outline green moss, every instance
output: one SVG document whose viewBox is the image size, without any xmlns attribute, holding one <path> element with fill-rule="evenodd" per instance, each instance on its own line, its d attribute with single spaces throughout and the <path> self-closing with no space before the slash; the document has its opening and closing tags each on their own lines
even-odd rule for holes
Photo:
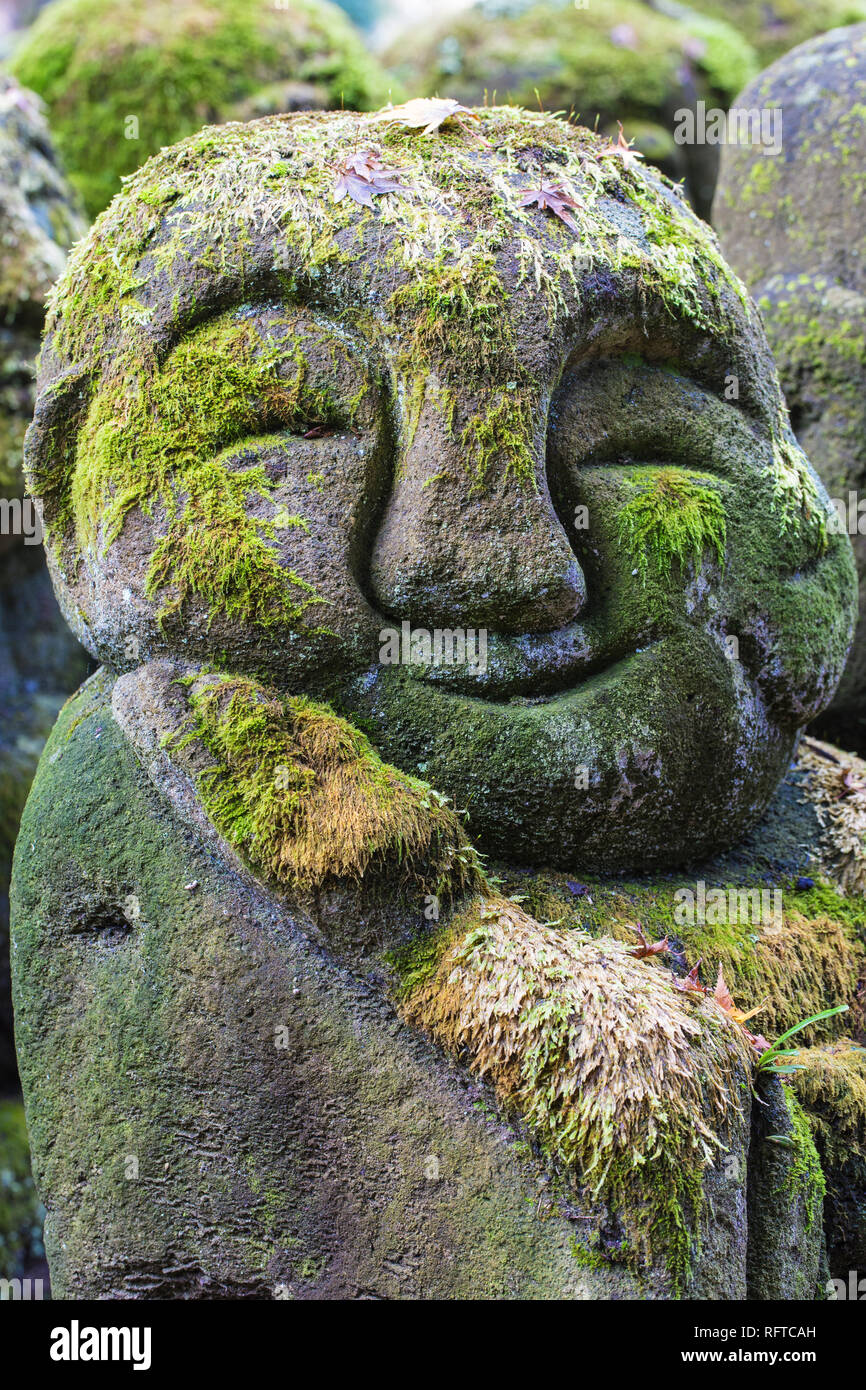
<svg viewBox="0 0 866 1390">
<path fill-rule="evenodd" d="M 494 464 L 504 462 L 505 475 L 513 474 L 516 478 L 525 482 L 535 482 L 535 461 L 530 445 L 532 434 L 532 413 L 529 403 L 518 395 L 503 394 L 485 413 L 479 413 L 468 422 L 460 438 L 473 465 L 477 481 L 481 484 Z"/>
<path fill-rule="evenodd" d="M 216 828 L 253 866 L 278 884 L 317 886 L 331 879 L 359 879 L 384 867 L 424 891 L 448 899 L 485 882 L 483 872 L 456 814 L 431 787 L 384 764 L 365 736 L 326 707 L 299 696 L 283 699 L 248 679 L 213 676 L 186 681 L 190 720 L 182 733 L 167 741 L 168 751 L 177 753 L 198 740 L 216 761 L 197 777 L 203 805 Z"/>
<path fill-rule="evenodd" d="M 284 9 L 252 0 L 71 0 L 60 0 L 42 13 L 16 51 L 11 67 L 21 84 L 36 91 L 47 102 L 52 131 L 71 177 L 93 216 L 120 190 L 120 177 L 134 170 L 150 155 L 210 122 L 230 119 L 234 105 L 275 81 L 316 84 L 328 106 L 366 109 L 379 107 L 388 98 L 390 83 L 343 14 L 326 0 L 295 0 Z"/>
<path fill-rule="evenodd" d="M 724 566 L 726 536 L 725 509 L 719 493 L 701 475 L 679 468 L 633 469 L 630 474 L 637 488 L 636 496 L 624 506 L 619 515 L 620 540 L 635 556 L 644 584 L 651 563 L 664 577 L 669 576 L 673 562 L 684 568 L 691 559 L 699 570 L 705 551 L 712 550 L 720 567 Z"/>
<path fill-rule="evenodd" d="M 99 393 L 81 431 L 69 505 L 82 548 L 93 545 L 100 535 L 106 548 L 117 537 L 129 512 L 137 508 L 151 516 L 158 507 L 166 517 L 166 531 L 154 547 L 146 580 L 148 595 L 166 594 L 161 619 L 180 608 L 189 595 L 201 595 L 210 611 L 268 626 L 278 622 L 299 623 L 308 605 L 321 602 L 311 586 L 281 564 L 271 544 L 275 532 L 293 521 L 277 511 L 263 520 L 250 515 L 250 500 L 269 497 L 272 486 L 257 455 L 273 443 L 252 437 L 265 423 L 290 432 L 343 418 L 326 387 L 312 385 L 307 378 L 307 363 L 286 324 L 285 335 L 260 345 L 250 322 L 223 316 L 210 323 L 196 337 L 184 341 L 134 389 L 127 374 Z M 293 522 L 304 529 L 302 517 Z"/>
<path fill-rule="evenodd" d="M 813 1135 L 825 1170 L 836 1173 L 852 1159 L 866 1165 L 866 1048 L 844 1038 L 817 1046 L 802 1049 L 793 1060 L 799 1070 L 790 1077 L 790 1087 L 808 1115 Z"/>
<path fill-rule="evenodd" d="M 786 1170 L 786 1189 L 793 1195 L 797 1195 L 802 1199 L 805 1210 L 805 1226 L 807 1231 L 820 1221 L 826 1192 L 826 1182 L 817 1150 L 812 1135 L 807 1115 L 790 1087 L 783 1087 L 791 1125 L 791 1133 L 787 1136 L 791 1149 L 791 1160 Z"/>
</svg>

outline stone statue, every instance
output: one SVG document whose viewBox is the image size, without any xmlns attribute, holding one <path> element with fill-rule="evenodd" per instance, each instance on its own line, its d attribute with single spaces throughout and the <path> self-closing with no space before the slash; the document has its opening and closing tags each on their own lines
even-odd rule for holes
<svg viewBox="0 0 866 1390">
<path fill-rule="evenodd" d="M 328 108 L 370 109 L 388 100 L 392 84 L 345 13 L 329 0 L 293 0 L 289 3 L 265 3 L 261 0 L 54 0 L 16 47 L 9 65 L 19 81 L 43 97 L 62 159 L 91 216 L 98 214 L 120 188 L 120 178 L 138 167 L 148 156 L 213 121 L 243 120 L 273 112 Z"/>
<path fill-rule="evenodd" d="M 775 63 L 745 91 L 738 105 L 782 110 L 782 148 L 778 158 L 766 158 L 753 146 L 725 146 L 714 212 L 724 250 L 759 302 L 798 439 L 814 463 L 836 505 L 839 525 L 851 535 L 861 583 L 866 567 L 866 404 L 866 240 L 862 204 L 864 168 L 864 101 L 866 97 L 866 23 L 810 40 Z M 862 709 L 866 683 L 866 624 L 862 609 L 853 650 L 837 695 L 821 724 L 838 741 L 861 750 L 866 746 L 866 718 Z"/>
<path fill-rule="evenodd" d="M 53 296 L 26 459 L 59 599 L 73 630 L 104 667 L 65 709 L 42 763 L 15 854 L 16 1027 L 54 1286 L 60 1296 L 741 1297 L 810 1296 L 819 1273 L 823 1176 L 802 1110 L 772 1081 L 769 1112 L 752 1114 L 750 1080 L 762 1046 L 724 995 L 697 984 L 697 954 L 673 975 L 658 959 L 667 948 L 612 910 L 600 935 L 589 904 L 609 893 L 559 876 L 549 890 L 577 906 L 550 911 L 537 866 L 598 875 L 672 867 L 731 850 L 767 810 L 803 728 L 831 699 L 851 640 L 856 586 L 849 540 L 831 529 L 827 496 L 791 433 L 758 316 L 706 227 L 627 147 L 545 115 L 430 100 L 371 114 L 300 114 L 207 130 L 147 162 L 76 251 Z M 754 843 L 750 873 L 790 872 L 807 816 L 799 782 Z M 846 922 L 823 942 L 809 985 L 824 1003 L 853 999 L 861 950 Z M 759 971 L 798 968 L 769 926 Z M 729 970 L 760 939 L 725 938 Z M 795 1003 L 777 990 L 777 1031 Z"/>
</svg>

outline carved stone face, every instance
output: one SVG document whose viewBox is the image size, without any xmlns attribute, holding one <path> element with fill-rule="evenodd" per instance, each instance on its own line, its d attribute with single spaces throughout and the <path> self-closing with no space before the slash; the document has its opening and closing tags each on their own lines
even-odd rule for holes
<svg viewBox="0 0 866 1390">
<path fill-rule="evenodd" d="M 832 696 L 850 641 L 855 585 L 848 538 L 826 533 L 827 498 L 790 433 L 760 326 L 707 231 L 663 184 L 586 132 L 545 117 L 504 109 L 424 135 L 377 116 L 288 116 L 203 134 L 147 163 L 76 254 L 56 294 L 29 447 L 30 483 L 43 502 L 55 578 L 67 616 L 94 654 L 123 671 L 160 654 L 260 674 L 284 690 L 329 700 L 362 722 L 385 757 L 455 798 L 481 848 L 522 861 L 550 859 L 609 869 L 675 862 L 734 840 L 767 804 L 800 729 Z M 341 165 L 356 155 L 369 176 L 401 189 L 333 200 Z M 542 185 L 567 192 L 562 217 L 525 196 Z"/>
</svg>

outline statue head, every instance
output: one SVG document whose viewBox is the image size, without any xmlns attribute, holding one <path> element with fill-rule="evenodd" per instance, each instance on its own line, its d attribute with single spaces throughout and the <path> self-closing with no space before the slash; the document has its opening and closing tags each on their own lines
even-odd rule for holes
<svg viewBox="0 0 866 1390">
<path fill-rule="evenodd" d="M 759 304 L 798 440 L 816 466 L 835 506 L 832 523 L 851 536 L 860 580 L 866 573 L 866 353 L 866 240 L 862 209 L 862 190 L 866 161 L 863 137 L 863 104 L 866 99 L 866 23 L 820 35 L 783 56 L 746 89 L 739 104 L 746 109 L 776 111 L 782 135 L 780 152 L 770 159 L 752 145 L 725 145 L 714 212 L 723 248 Z M 821 725 L 836 741 L 862 749 L 866 743 L 863 702 L 866 691 L 866 621 L 861 617 L 842 683 Z"/>
<path fill-rule="evenodd" d="M 758 316 L 709 232 L 661 177 L 641 168 L 630 150 L 554 118 L 508 108 L 469 113 L 434 101 L 373 114 L 302 114 L 207 130 L 147 162 L 77 248 L 53 297 L 28 452 L 30 483 L 43 508 L 50 562 L 66 617 L 94 655 L 120 672 L 162 656 L 259 676 L 280 691 L 327 701 L 365 729 L 385 759 L 457 800 L 480 847 L 518 861 L 578 863 L 605 869 L 671 864 L 735 841 L 768 803 L 802 726 L 830 701 L 847 654 L 856 593 L 849 542 L 827 528 L 828 498 L 792 434 Z"/>
</svg>

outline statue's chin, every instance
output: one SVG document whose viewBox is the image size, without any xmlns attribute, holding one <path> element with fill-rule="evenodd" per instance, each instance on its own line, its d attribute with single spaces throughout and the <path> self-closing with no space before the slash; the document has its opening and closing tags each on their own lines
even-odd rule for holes
<svg viewBox="0 0 866 1390">
<path fill-rule="evenodd" d="M 728 661 L 708 635 L 692 630 L 623 657 L 563 693 L 542 699 L 491 700 L 451 690 L 400 667 L 386 667 L 345 689 L 344 704 L 359 718 L 383 756 L 402 769 L 422 777 L 467 812 L 469 833 L 482 851 L 515 863 L 548 864 L 609 873 L 673 867 L 736 844 L 764 811 L 792 755 L 796 732 L 773 723 L 759 693 L 739 663 Z"/>
</svg>

